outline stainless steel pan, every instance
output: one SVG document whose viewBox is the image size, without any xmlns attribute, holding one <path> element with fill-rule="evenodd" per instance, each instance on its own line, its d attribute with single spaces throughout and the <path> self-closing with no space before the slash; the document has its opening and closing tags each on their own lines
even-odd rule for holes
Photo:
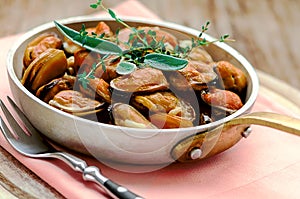
<svg viewBox="0 0 300 199">
<path fill-rule="evenodd" d="M 250 125 L 254 124 L 267 126 L 291 133 L 296 135 L 300 135 L 300 120 L 298 119 L 273 113 L 259 113 L 261 112 L 250 113 L 258 94 L 259 84 L 257 75 L 255 70 L 247 60 L 238 52 L 226 44 L 222 43 L 216 43 L 207 47 L 207 51 L 210 53 L 214 60 L 225 60 L 229 61 L 244 71 L 247 76 L 248 84 L 246 98 L 246 102 L 242 108 L 233 114 L 221 120 L 205 125 L 188 128 L 156 130 L 145 129 L 145 130 L 122 127 L 104 124 L 73 116 L 56 109 L 43 102 L 26 90 L 20 82 L 22 71 L 22 60 L 24 51 L 27 43 L 42 32 L 53 31 L 57 32 L 53 23 L 48 23 L 34 29 L 26 34 L 13 46 L 8 55 L 7 63 L 7 67 L 11 89 L 16 102 L 23 110 L 34 126 L 50 139 L 63 146 L 76 151 L 93 155 L 101 161 L 108 164 L 114 164 L 111 162 L 118 162 L 145 165 L 163 165 L 171 163 L 175 161 L 189 162 L 205 158 L 219 153 L 235 145 L 242 137 L 246 137 L 250 130 Z M 124 20 L 132 26 L 145 25 L 155 25 L 167 30 L 174 34 L 180 38 L 188 38 L 192 36 L 196 36 L 200 33 L 196 30 L 175 24 L 135 18 L 125 18 Z M 100 21 L 105 21 L 112 27 L 117 28 L 117 23 L 109 18 L 79 17 L 62 20 L 60 22 L 66 24 L 70 27 L 80 29 L 83 22 L 87 26 L 94 26 Z M 213 39 L 207 34 L 208 41 Z"/>
</svg>

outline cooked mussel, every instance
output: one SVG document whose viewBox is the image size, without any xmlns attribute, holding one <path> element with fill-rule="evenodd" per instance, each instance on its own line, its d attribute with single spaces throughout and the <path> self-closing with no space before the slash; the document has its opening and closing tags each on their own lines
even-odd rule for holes
<svg viewBox="0 0 300 199">
<path fill-rule="evenodd" d="M 166 49 L 170 48 L 173 49 L 178 45 L 178 42 L 175 36 L 170 33 L 163 30 L 158 27 L 146 27 L 142 26 L 137 28 L 140 31 L 144 31 L 144 33 L 148 33 L 150 31 L 155 31 L 155 35 L 150 36 L 150 34 L 146 34 L 140 33 L 141 38 L 146 40 L 149 45 L 154 40 L 157 42 L 163 42 L 165 45 Z M 136 41 L 141 43 L 142 41 L 135 37 L 132 38 L 131 36 L 132 32 L 130 29 L 125 28 L 121 30 L 120 30 L 118 38 L 119 38 L 120 44 L 124 49 L 128 49 L 128 45 L 124 45 L 129 42 L 129 39 L 131 42 L 132 43 Z"/>
<path fill-rule="evenodd" d="M 142 95 L 138 95 L 133 97 L 131 101 L 134 107 L 135 107 L 142 112 L 151 113 L 165 113 L 192 121 L 194 121 L 196 117 L 196 114 L 194 108 L 188 103 L 179 98 L 176 97 L 173 93 L 169 92 L 154 92 L 156 93 Z"/>
<path fill-rule="evenodd" d="M 135 92 L 152 92 L 160 90 L 161 91 L 165 90 L 169 88 L 169 85 L 164 75 L 160 70 L 152 68 L 141 68 L 143 69 L 138 69 L 135 71 L 127 75 L 121 76 L 114 79 L 110 82 L 110 86 L 114 89 L 118 91 L 134 93 Z"/>
<path fill-rule="evenodd" d="M 93 34 L 99 35 L 99 36 L 103 34 L 106 37 L 112 37 L 113 35 L 113 33 L 111 29 L 106 23 L 101 21 L 102 22 L 99 22 L 95 28 L 88 28 L 87 30 L 90 34 L 94 33 Z"/>
<path fill-rule="evenodd" d="M 214 71 L 212 66 L 210 64 L 206 64 L 202 62 L 190 60 L 187 66 L 184 68 L 178 71 L 171 73 L 168 75 L 168 79 L 171 85 L 178 90 L 183 90 L 181 91 L 193 89 L 199 91 L 207 88 L 209 84 L 211 84 L 216 81 L 218 76 L 217 75 Z"/>
<path fill-rule="evenodd" d="M 121 103 L 114 103 L 112 107 L 112 114 L 114 121 L 115 125 L 128 127 L 137 128 L 147 128 L 156 129 L 157 127 L 155 126 L 148 120 L 138 111 L 133 107 L 127 104 Z"/>
<path fill-rule="evenodd" d="M 203 90 L 201 93 L 201 97 L 203 101 L 212 107 L 218 108 L 227 112 L 232 113 L 236 111 L 242 107 L 243 105 L 241 98 L 237 94 L 233 92 L 228 90 L 224 90 L 215 88 L 208 90 Z"/>
<path fill-rule="evenodd" d="M 28 44 L 26 48 L 24 53 L 23 60 L 24 68 L 26 69 L 32 61 L 45 51 L 50 48 L 60 49 L 62 45 L 62 40 L 54 33 L 45 33 L 40 35 Z"/>
<path fill-rule="evenodd" d="M 83 49 L 79 49 L 81 50 L 77 50 L 74 54 L 74 62 L 73 69 L 75 72 L 76 74 L 80 69 L 80 73 L 82 73 L 85 71 L 88 73 L 91 69 L 94 64 L 99 62 L 101 57 L 98 53 L 87 51 L 89 50 Z"/>
<path fill-rule="evenodd" d="M 162 129 L 179 128 L 184 128 L 191 127 L 193 126 L 193 122 L 189 120 L 175 115 L 171 115 L 166 113 L 158 113 L 150 115 L 149 120 L 157 127 Z"/>
<path fill-rule="evenodd" d="M 22 78 L 21 83 L 29 90 L 34 93 L 38 90 L 37 89 L 46 84 L 54 79 L 63 75 L 67 69 L 68 65 L 66 56 L 65 55 L 64 51 L 52 48 L 49 48 L 38 56 L 36 59 L 34 59 L 25 71 Z"/>
<path fill-rule="evenodd" d="M 36 96 L 42 100 L 47 103 L 59 92 L 63 90 L 69 90 L 73 89 L 74 83 L 76 78 L 74 76 L 66 75 L 66 73 L 63 77 L 57 78 L 42 86 L 37 90 L 36 95 Z"/>
<path fill-rule="evenodd" d="M 109 88 L 109 84 L 107 82 L 100 78 L 94 77 L 96 78 L 88 78 L 88 83 L 85 89 L 81 85 L 80 87 L 80 91 L 85 94 L 85 95 L 98 100 L 108 102 L 106 103 L 111 103 L 111 93 Z"/>
<path fill-rule="evenodd" d="M 53 99 L 49 101 L 50 105 L 59 109 L 66 112 L 79 116 L 83 116 L 91 114 L 94 114 L 102 110 L 101 108 L 103 108 L 105 104 L 96 100 L 94 100 L 90 98 L 84 97 L 83 94 L 77 91 L 73 90 L 63 90 L 56 94 Z"/>
<path fill-rule="evenodd" d="M 85 48 L 77 44 L 76 44 L 69 39 L 65 37 L 64 39 L 63 46 L 64 49 L 68 54 L 73 55 L 76 51 L 85 50 Z"/>
<path fill-rule="evenodd" d="M 194 47 L 188 55 L 188 58 L 189 60 L 198 61 L 208 64 L 213 62 L 213 60 L 209 53 L 202 47 L 200 46 L 196 47 Z"/>
<path fill-rule="evenodd" d="M 99 22 L 97 26 L 95 27 L 90 27 L 85 29 L 85 30 L 88 34 L 89 35 L 96 35 L 100 36 L 100 35 L 104 34 L 105 37 L 112 37 L 113 35 L 113 34 L 109 26 L 104 22 Z M 84 47 L 77 44 L 76 44 L 69 39 L 65 37 L 64 38 L 63 46 L 65 51 L 70 54 L 74 54 L 77 51 L 81 50 L 85 50 L 85 48 Z"/>
<path fill-rule="evenodd" d="M 247 80 L 246 76 L 242 70 L 236 67 L 232 64 L 226 61 L 220 61 L 215 63 L 215 69 L 221 78 L 222 82 L 221 82 L 226 90 L 230 90 L 235 92 L 240 93 L 246 88 L 247 84 Z"/>
</svg>

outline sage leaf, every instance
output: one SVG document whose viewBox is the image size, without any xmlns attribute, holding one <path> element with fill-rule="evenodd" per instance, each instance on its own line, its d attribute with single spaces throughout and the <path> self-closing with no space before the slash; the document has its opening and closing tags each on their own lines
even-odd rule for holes
<svg viewBox="0 0 300 199">
<path fill-rule="evenodd" d="M 132 72 L 137 68 L 135 64 L 130 62 L 125 61 L 121 61 L 117 66 L 116 68 L 116 72 L 121 75 L 123 75 L 130 74 Z"/>
<path fill-rule="evenodd" d="M 146 54 L 144 61 L 144 64 L 148 65 L 154 68 L 162 70 L 169 71 L 179 70 L 185 67 L 188 63 L 188 61 L 184 59 L 179 58 L 168 55 L 156 53 Z"/>
<path fill-rule="evenodd" d="M 122 49 L 116 44 L 112 42 L 102 39 L 86 35 L 82 35 L 78 32 L 74 30 L 55 21 L 54 22 L 58 30 L 65 36 L 69 39 L 76 44 L 80 45 L 89 50 L 102 54 L 122 54 Z"/>
</svg>

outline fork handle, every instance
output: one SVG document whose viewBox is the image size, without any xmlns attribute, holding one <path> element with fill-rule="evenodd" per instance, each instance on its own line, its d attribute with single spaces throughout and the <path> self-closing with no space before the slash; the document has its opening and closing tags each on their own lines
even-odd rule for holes
<svg viewBox="0 0 300 199">
<path fill-rule="evenodd" d="M 70 166 L 73 170 L 81 172 L 83 175 L 83 179 L 87 181 L 91 181 L 96 183 L 100 185 L 112 198 L 121 199 L 143 199 L 143 198 L 137 195 L 126 188 L 114 182 L 106 177 L 102 175 L 98 167 L 94 166 L 88 166 L 86 162 L 85 161 L 65 152 L 55 152 L 57 153 L 52 153 L 48 155 L 51 157 L 56 158 L 61 160 Z"/>
</svg>

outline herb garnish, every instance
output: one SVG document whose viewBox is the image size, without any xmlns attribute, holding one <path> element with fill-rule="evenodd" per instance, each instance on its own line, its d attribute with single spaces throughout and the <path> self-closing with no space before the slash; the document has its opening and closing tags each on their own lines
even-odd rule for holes
<svg viewBox="0 0 300 199">
<path fill-rule="evenodd" d="M 215 42 L 221 42 L 232 41 L 227 34 L 220 37 L 220 39 L 213 41 L 208 41 L 203 37 L 203 33 L 207 31 L 210 22 L 206 22 L 206 24 L 201 27 L 201 31 L 196 39 L 191 39 L 191 45 L 183 47 L 178 45 L 173 49 L 168 49 L 162 38 L 161 42 L 156 40 L 156 32 L 152 30 L 147 31 L 138 29 L 130 26 L 117 16 L 113 10 L 107 8 L 103 5 L 102 0 L 97 0 L 97 2 L 89 6 L 94 9 L 99 7 L 106 11 L 114 20 L 122 25 L 126 28 L 130 29 L 131 33 L 128 41 L 122 44 L 127 46 L 129 50 L 122 50 L 119 46 L 120 42 L 118 38 L 119 30 L 115 31 L 115 38 L 105 38 L 105 34 L 99 35 L 94 34 L 88 35 L 84 24 L 79 32 L 74 30 L 55 21 L 54 23 L 59 31 L 73 42 L 84 47 L 89 50 L 96 52 L 102 55 L 99 63 L 95 63 L 92 67 L 91 71 L 78 74 L 78 79 L 84 88 L 86 88 L 90 78 L 95 78 L 94 73 L 97 68 L 101 66 L 105 72 L 105 60 L 111 55 L 115 55 L 119 57 L 120 61 L 116 69 L 119 74 L 124 75 L 133 72 L 136 68 L 151 67 L 162 70 L 179 70 L 183 68 L 188 64 L 187 57 L 190 51 L 194 48 L 198 46 L 208 45 Z M 148 37 L 152 38 L 150 42 L 146 39 Z"/>
</svg>

